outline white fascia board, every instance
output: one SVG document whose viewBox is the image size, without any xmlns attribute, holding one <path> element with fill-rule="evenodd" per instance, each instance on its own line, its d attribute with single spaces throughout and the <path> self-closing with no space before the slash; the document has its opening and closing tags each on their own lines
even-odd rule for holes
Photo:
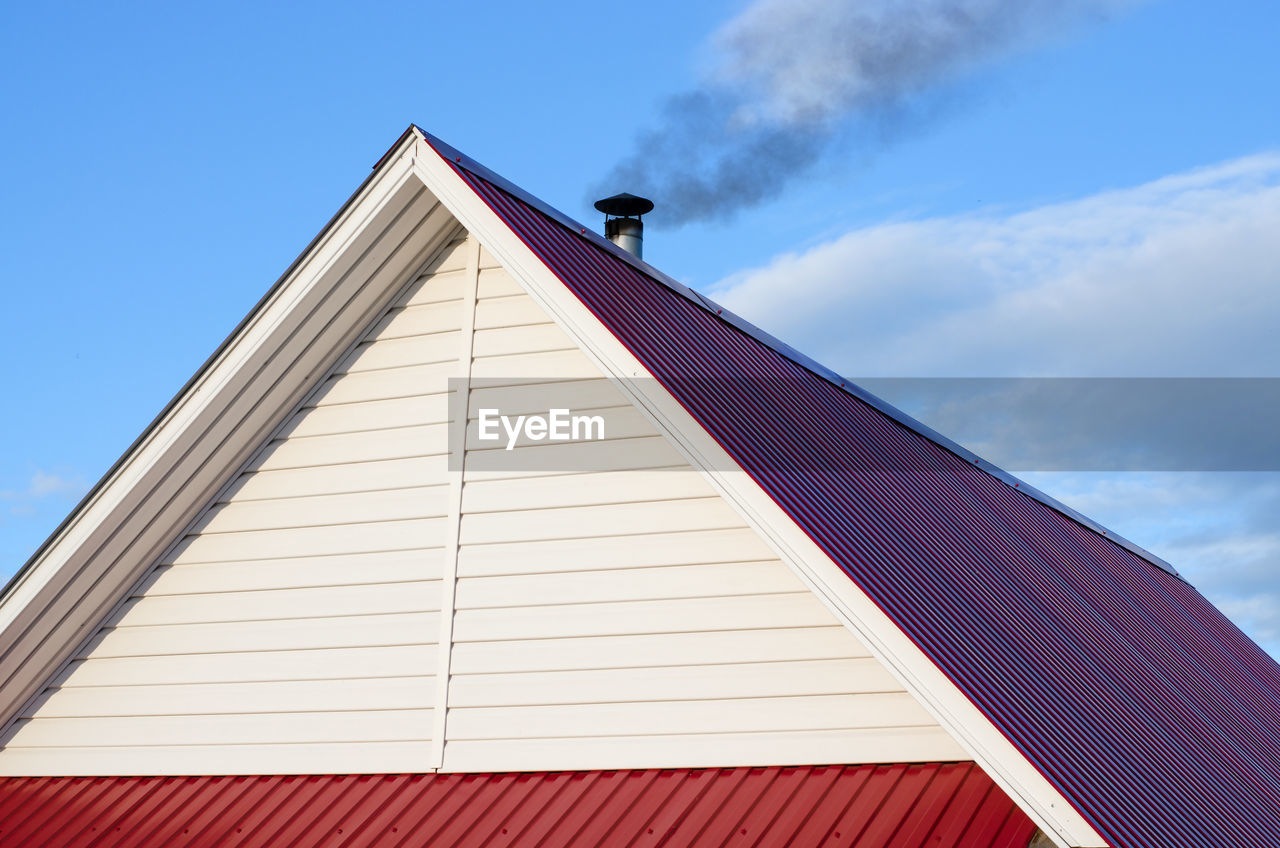
<svg viewBox="0 0 1280 848">
<path fill-rule="evenodd" d="M 1108 843 L 955 685 L 815 543 L 747 473 L 718 471 L 738 465 L 670 394 L 651 378 L 650 373 L 425 141 L 414 165 L 426 185 L 529 292 L 606 375 L 621 381 L 620 387 L 743 517 L 845 625 L 849 627 L 990 776 L 1046 833 L 1069 848 L 1106 848 Z"/>
<path fill-rule="evenodd" d="M 356 323 L 372 311 L 371 302 L 381 294 L 352 275 L 353 268 L 373 265 L 381 254 L 358 252 L 386 249 L 373 227 L 396 222 L 395 261 L 420 266 L 435 236 L 427 231 L 452 221 L 413 175 L 414 134 L 406 133 L 374 172 L 237 329 L 7 586 L 0 602 L 0 721 L 7 721 L 61 661 L 88 634 L 151 563 L 145 560 L 167 546 L 222 484 L 180 486 L 168 477 L 175 468 L 199 467 L 201 483 L 230 474 L 276 422 L 266 417 L 289 411 L 259 409 L 248 425 L 237 417 L 264 395 L 300 397 L 319 373 L 320 360 L 330 353 L 318 340 L 333 342 L 360 329 L 342 327 L 334 316 Z M 197 464 L 190 452 L 211 431 L 217 458 L 237 458 L 225 468 Z M 272 385 L 246 385 L 246 379 L 269 362 Z M 429 204 L 437 208 L 415 225 L 403 216 L 411 208 L 427 209 Z M 404 276 L 384 261 L 374 276 L 381 281 Z"/>
</svg>

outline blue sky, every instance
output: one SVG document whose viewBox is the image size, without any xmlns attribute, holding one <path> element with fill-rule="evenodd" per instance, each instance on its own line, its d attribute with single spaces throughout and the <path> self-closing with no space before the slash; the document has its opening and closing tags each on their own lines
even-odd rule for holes
<svg viewBox="0 0 1280 848">
<path fill-rule="evenodd" d="M 0 40 L 6 173 L 0 258 L 0 358 L 9 414 L 0 420 L 0 574 L 12 574 L 162 407 L 340 205 L 406 125 L 414 121 L 584 222 L 597 221 L 587 201 L 646 131 L 665 139 L 664 164 L 719 154 L 670 122 L 672 97 L 710 93 L 742 116 L 822 144 L 768 199 L 677 227 L 650 226 L 645 257 L 844 373 L 862 376 L 1280 376 L 1280 285 L 1280 112 L 1277 4 L 1255 0 L 1076 0 L 849 0 L 717 0 L 696 4 L 653 0 L 638 7 L 591 3 L 160 4 L 4 4 Z M 1038 473 L 1033 481 L 1171 561 L 1275 654 L 1280 650 L 1280 475 L 1269 473 Z M 884 51 L 885 40 L 925 34 L 936 46 L 923 54 Z M 960 11 L 980 24 L 959 36 L 942 25 Z"/>
</svg>

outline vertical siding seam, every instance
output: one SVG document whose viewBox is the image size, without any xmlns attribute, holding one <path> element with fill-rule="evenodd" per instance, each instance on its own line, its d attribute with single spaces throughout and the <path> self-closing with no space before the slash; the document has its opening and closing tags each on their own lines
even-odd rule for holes
<svg viewBox="0 0 1280 848">
<path fill-rule="evenodd" d="M 436 772 L 443 768 L 447 728 L 448 697 L 451 674 L 451 660 L 462 508 L 469 402 L 469 387 L 472 369 L 476 308 L 480 267 L 481 245 L 473 234 L 468 234 L 466 278 L 460 333 L 459 363 L 460 367 L 459 397 L 453 405 L 458 417 L 449 421 L 450 450 L 458 452 L 456 470 L 448 470 L 449 486 L 448 524 L 444 562 L 442 567 L 440 628 L 437 646 L 438 657 L 435 681 L 435 703 L 432 716 L 431 750 L 428 768 Z"/>
</svg>

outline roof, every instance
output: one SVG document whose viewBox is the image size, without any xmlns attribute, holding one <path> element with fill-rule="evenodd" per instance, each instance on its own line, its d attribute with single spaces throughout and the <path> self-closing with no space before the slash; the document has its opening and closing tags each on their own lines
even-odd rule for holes
<svg viewBox="0 0 1280 848">
<path fill-rule="evenodd" d="M 643 410 L 683 449 L 698 436 L 747 475 L 732 475 L 734 505 L 842 620 L 853 630 L 1024 811 L 1061 844 L 1142 848 L 1280 843 L 1280 667 L 1159 559 L 1028 487 L 628 254 L 414 127 L 394 144 L 370 178 L 218 352 L 24 568 L 0 597 L 0 712 L 10 719 L 89 634 L 285 414 L 435 248 L 462 225 L 476 236 L 612 375 L 652 374 L 666 405 Z M 9 781 L 11 791 L 93 792 L 146 779 L 102 779 L 96 782 Z M 236 782 L 222 781 L 189 803 L 203 810 Z M 26 823 L 48 806 L 41 800 L 13 813 Z M 125 801 L 131 810 L 162 802 L 158 793 Z"/>
<path fill-rule="evenodd" d="M 353 846 L 586 846 L 765 846 L 834 844 L 871 848 L 1025 848 L 1035 826 L 973 763 L 903 765 L 693 769 L 497 774 L 212 777 L 0 778 L 0 837 L 5 845 L 116 846 Z"/>
<path fill-rule="evenodd" d="M 1110 843 L 1118 848 L 1280 842 L 1280 666 L 1195 590 L 1151 556 L 999 472 L 797 356 L 699 296 L 661 276 L 427 136 L 446 161 L 541 261 L 790 517 Z"/>
</svg>

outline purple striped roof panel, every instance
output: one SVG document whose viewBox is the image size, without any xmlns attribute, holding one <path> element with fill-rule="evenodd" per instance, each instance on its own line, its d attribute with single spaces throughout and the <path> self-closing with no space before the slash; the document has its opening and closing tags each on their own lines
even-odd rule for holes
<svg viewBox="0 0 1280 848">
<path fill-rule="evenodd" d="M 1280 666 L 1187 583 L 1086 521 L 1025 493 L 948 444 L 904 423 L 875 403 L 720 315 L 707 301 L 633 262 L 471 163 L 450 155 L 445 160 L 735 460 L 1116 848 L 1187 848 L 1191 846 L 1280 845 Z"/>
</svg>

